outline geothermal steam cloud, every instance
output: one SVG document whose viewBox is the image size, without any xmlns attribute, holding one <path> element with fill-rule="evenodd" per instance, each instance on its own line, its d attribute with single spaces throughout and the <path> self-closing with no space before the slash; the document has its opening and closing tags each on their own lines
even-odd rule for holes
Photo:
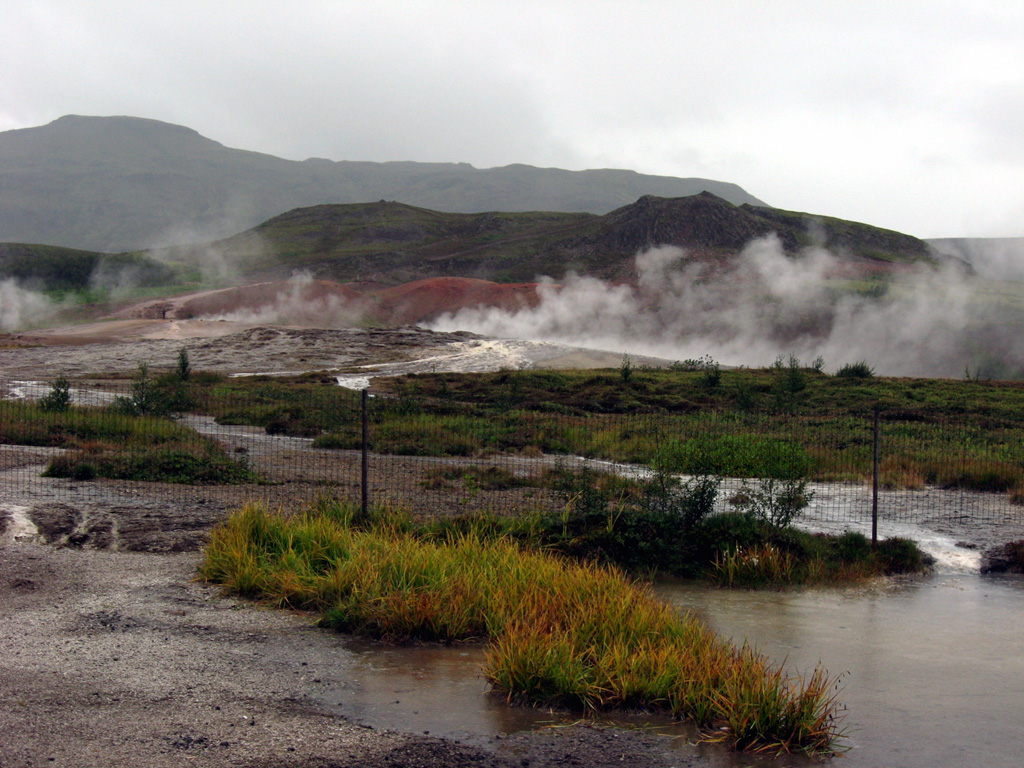
<svg viewBox="0 0 1024 768">
<path fill-rule="evenodd" d="M 990 357 L 1018 370 L 1023 356 L 1020 343 L 996 317 L 983 317 L 969 301 L 971 291 L 962 268 L 921 266 L 896 276 L 881 297 L 836 291 L 834 279 L 849 265 L 821 247 L 808 248 L 795 257 L 786 254 L 774 235 L 753 241 L 729 264 L 688 259 L 686 252 L 674 247 L 657 247 L 636 255 L 637 285 L 614 284 L 572 274 L 560 285 L 547 278 L 541 282 L 537 307 L 512 310 L 476 307 L 441 317 L 430 326 L 436 330 L 468 330 L 490 336 L 545 341 L 680 360 L 708 355 L 727 365 L 763 366 L 792 353 L 807 362 L 821 356 L 831 368 L 864 359 L 884 375 L 960 376 L 967 367 L 979 366 L 979 339 Z"/>
</svg>

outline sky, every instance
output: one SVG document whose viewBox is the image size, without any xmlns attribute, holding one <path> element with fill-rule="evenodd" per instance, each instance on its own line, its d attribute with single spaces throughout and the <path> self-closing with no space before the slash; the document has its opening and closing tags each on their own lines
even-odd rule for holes
<svg viewBox="0 0 1024 768">
<path fill-rule="evenodd" d="M 860 221 L 922 237 L 1024 237 L 1024 2 L 1017 0 L 542 0 L 329 1 L 325 0 L 0 0 L 0 131 L 43 125 L 65 114 L 140 116 L 185 125 L 225 145 L 295 159 L 467 162 L 481 169 L 515 163 L 571 169 L 624 168 L 652 174 L 732 181 L 775 207 Z"/>
</svg>

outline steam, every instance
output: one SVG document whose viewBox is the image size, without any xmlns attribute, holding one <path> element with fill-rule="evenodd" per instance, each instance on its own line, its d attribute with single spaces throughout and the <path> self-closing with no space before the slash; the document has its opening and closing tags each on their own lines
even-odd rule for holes
<svg viewBox="0 0 1024 768">
<path fill-rule="evenodd" d="M 786 254 L 774 235 L 752 241 L 736 259 L 713 262 L 689 258 L 687 253 L 675 247 L 657 247 L 636 255 L 636 285 L 613 284 L 570 274 L 561 286 L 546 278 L 538 285 L 539 305 L 512 311 L 493 308 L 464 309 L 440 318 L 430 326 L 437 331 L 467 330 L 489 336 L 544 341 L 675 360 L 696 359 L 708 354 L 723 365 L 756 367 L 770 364 L 779 357 L 794 354 L 807 363 L 821 356 L 831 370 L 862 359 L 883 375 L 957 377 L 969 369 L 994 377 L 1019 375 L 1024 368 L 1024 342 L 999 312 L 974 300 L 963 267 L 918 267 L 892 278 L 882 296 L 836 290 L 836 280 L 849 273 L 849 263 L 819 246 L 810 247 L 795 256 Z"/>
<path fill-rule="evenodd" d="M 273 249 L 257 231 L 249 230 L 227 239 L 198 245 L 189 243 L 202 242 L 202 233 L 182 226 L 167 236 L 171 241 L 185 243 L 178 245 L 161 245 L 147 251 L 147 255 L 172 267 L 183 267 L 198 271 L 201 282 L 207 285 L 227 285 L 239 282 L 246 270 L 272 259 Z"/>
<path fill-rule="evenodd" d="M 283 324 L 313 325 L 318 327 L 351 325 L 358 322 L 364 315 L 366 307 L 364 302 L 347 298 L 331 293 L 324 293 L 317 290 L 317 284 L 310 274 L 304 272 L 293 275 L 273 297 L 263 303 L 230 311 L 204 314 L 204 319 L 230 321 L 256 325 Z"/>
<path fill-rule="evenodd" d="M 57 307 L 44 294 L 24 288 L 13 277 L 0 282 L 0 332 L 14 332 L 43 324 L 53 313 Z"/>
</svg>

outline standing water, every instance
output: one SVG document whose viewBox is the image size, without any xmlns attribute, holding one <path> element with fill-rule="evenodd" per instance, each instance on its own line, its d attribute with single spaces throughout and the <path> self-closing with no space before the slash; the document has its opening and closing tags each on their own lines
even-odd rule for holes
<svg viewBox="0 0 1024 768">
<path fill-rule="evenodd" d="M 662 585 L 658 591 L 665 599 L 702 617 L 714 630 L 738 643 L 747 642 L 794 673 L 808 673 L 820 662 L 833 676 L 842 675 L 839 699 L 846 708 L 844 724 L 850 749 L 840 763 L 851 768 L 928 768 L 970 766 L 1001 768 L 1021 766 L 1024 740 L 1024 580 L 949 573 L 913 583 L 847 590 L 807 590 L 772 592 L 710 589 L 691 585 Z"/>
<path fill-rule="evenodd" d="M 749 644 L 795 675 L 807 674 L 819 664 L 839 680 L 846 753 L 829 764 L 854 768 L 949 768 L 965 766 L 1008 768 L 1022 765 L 1020 748 L 1024 741 L 1024 578 L 979 576 L 976 556 L 924 527 L 911 525 L 898 533 L 919 540 L 938 559 L 937 574 L 919 580 L 887 582 L 853 588 L 758 591 L 720 589 L 689 583 L 662 582 L 655 589 L 664 599 L 703 618 L 719 635 Z M 508 709 L 480 677 L 483 650 L 470 648 L 382 648 L 369 645 L 358 649 L 353 683 L 360 693 L 347 697 L 346 714 L 375 726 L 430 733 L 482 744 L 502 733 L 533 729 L 565 719 L 545 711 Z M 767 759 L 706 746 L 697 748 L 710 765 L 728 767 L 756 765 L 771 768 L 813 765 L 801 758 Z M 692 750 L 693 730 L 659 721 L 654 730 L 676 738 L 682 750 Z"/>
</svg>

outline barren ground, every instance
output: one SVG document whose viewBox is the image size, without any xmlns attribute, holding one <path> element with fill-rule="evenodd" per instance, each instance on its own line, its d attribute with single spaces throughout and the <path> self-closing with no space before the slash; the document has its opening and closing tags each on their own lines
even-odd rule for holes
<svg viewBox="0 0 1024 768">
<path fill-rule="evenodd" d="M 697 753 L 668 749 L 661 736 L 580 725 L 497 739 L 486 749 L 418 734 L 371 730 L 313 703 L 322 688 L 346 689 L 350 660 L 339 636 L 314 628 L 312 616 L 260 609 L 221 595 L 216 588 L 192 580 L 206 533 L 238 500 L 226 492 L 187 502 L 110 493 L 110 499 L 47 495 L 46 490 L 20 491 L 14 477 L 45 462 L 45 450 L 7 447 L 0 451 L 0 738 L 0 766 L 12 768 L 47 765 L 80 766 L 350 766 L 354 767 L 703 765 Z M 440 335 L 414 329 L 332 331 L 310 328 L 275 328 L 193 321 L 129 319 L 9 337 L 0 352 L 0 379 L 19 380 L 133 371 L 141 360 L 155 367 L 173 367 L 179 348 L 187 347 L 194 368 L 238 372 L 299 371 L 433 357 L 452 343 L 477 343 L 463 334 Z M 577 355 L 577 362 L 602 365 L 608 361 L 570 350 L 546 351 L 542 356 Z"/>
</svg>

